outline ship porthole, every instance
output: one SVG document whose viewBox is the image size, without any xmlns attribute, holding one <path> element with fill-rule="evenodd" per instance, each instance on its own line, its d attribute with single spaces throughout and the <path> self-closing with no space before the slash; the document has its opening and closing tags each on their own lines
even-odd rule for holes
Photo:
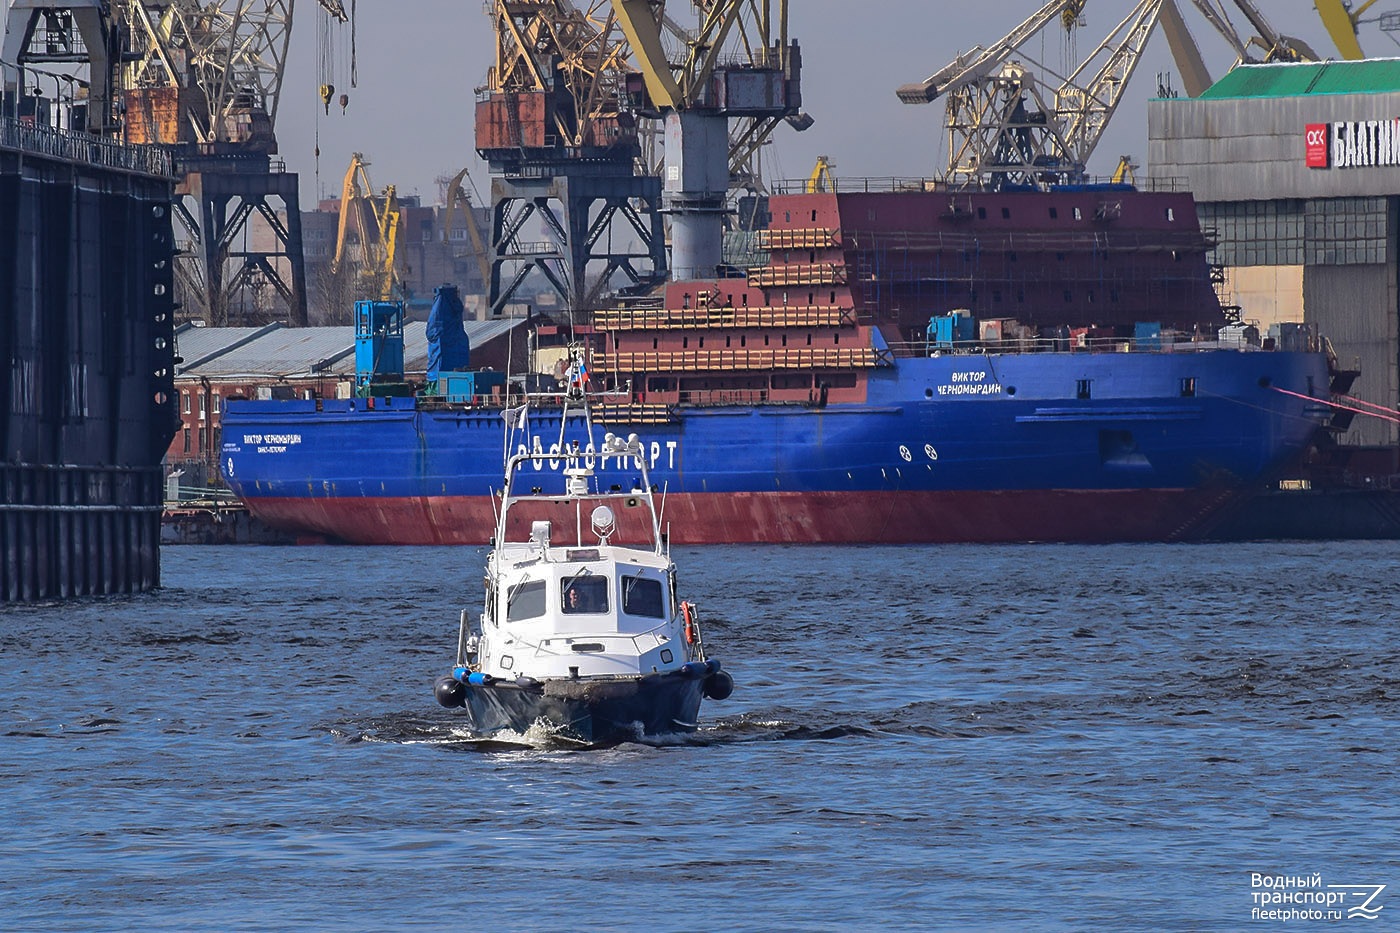
<svg viewBox="0 0 1400 933">
<path fill-rule="evenodd" d="M 1262 376 L 1258 381 L 1259 387 L 1264 388 L 1269 388 L 1271 384 L 1271 379 L 1267 376 Z"/>
<path fill-rule="evenodd" d="M 926 399 L 932 399 L 934 395 L 933 388 L 926 388 L 924 394 Z"/>
<path fill-rule="evenodd" d="M 1009 396 L 1014 396 L 1016 393 L 1016 388 L 1013 386 L 1005 386 L 1005 393 Z"/>
</svg>

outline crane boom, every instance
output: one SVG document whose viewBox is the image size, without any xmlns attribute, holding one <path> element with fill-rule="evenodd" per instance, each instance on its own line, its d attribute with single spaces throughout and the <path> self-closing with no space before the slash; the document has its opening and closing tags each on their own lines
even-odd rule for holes
<svg viewBox="0 0 1400 933">
<path fill-rule="evenodd" d="M 1283 34 L 1275 30 L 1252 0 L 1233 0 L 1234 5 L 1241 11 L 1258 34 L 1247 41 L 1243 40 L 1225 13 L 1222 0 L 1193 0 L 1193 4 L 1212 27 L 1229 42 L 1236 52 L 1238 62 L 1259 61 L 1251 56 L 1249 49 L 1253 46 L 1263 49 L 1265 62 L 1319 61 L 1321 57 L 1303 40 Z"/>
<path fill-rule="evenodd" d="M 464 219 L 473 251 L 483 283 L 489 283 L 491 275 L 491 260 L 488 254 L 486 245 L 476 222 L 473 209 L 473 203 L 462 183 L 468 175 L 468 168 L 463 168 L 448 182 L 444 215 L 444 240 L 450 244 L 454 225 L 454 215 L 457 204 L 462 203 Z"/>
<path fill-rule="evenodd" d="M 654 104 L 660 107 L 674 109 L 680 106 L 683 94 L 671 71 L 662 40 L 658 22 L 653 17 L 651 5 L 645 0 L 613 0 L 613 7 L 619 24 L 630 45 L 632 56 L 639 64 L 647 90 Z"/>
<path fill-rule="evenodd" d="M 1141 0 L 1136 7 L 1069 77 L 1056 93 L 1057 116 L 1064 125 L 1063 133 L 1073 165 L 1085 166 L 1117 107 L 1145 48 L 1158 19 L 1162 0 Z M 1102 63 L 1089 81 L 1081 83 L 1079 77 L 1102 57 Z"/>
<path fill-rule="evenodd" d="M 906 104 L 930 103 L 940 96 L 986 78 L 1002 66 L 1021 46 L 1051 23 L 1059 19 L 1064 6 L 1064 0 L 1052 0 L 1034 13 L 999 41 L 987 48 L 975 47 L 923 81 L 904 85 L 897 89 L 896 94 Z"/>
<path fill-rule="evenodd" d="M 345 10 L 341 0 L 318 0 L 320 5 L 331 17 L 340 22 L 348 22 L 349 18 Z"/>
<path fill-rule="evenodd" d="M 942 97 L 946 99 L 949 161 L 943 181 L 956 187 L 964 184 L 991 187 L 1055 184 L 1083 179 L 1087 162 L 1116 109 L 1159 18 L 1163 0 L 1137 0 L 1132 10 L 1068 76 L 1060 76 L 1030 55 L 1030 41 L 1053 24 L 1065 28 L 1077 28 L 1083 3 L 1068 5 L 1063 0 L 1046 4 L 998 41 L 965 53 L 923 81 L 898 88 L 897 95 L 903 103 L 920 104 Z M 1031 64 L 1056 83 L 1051 86 L 1031 68 Z"/>
<path fill-rule="evenodd" d="M 1198 97 L 1213 83 L 1211 76 L 1193 36 L 1187 27 L 1175 0 L 1163 0 L 1159 18 L 1174 60 L 1180 73 L 1187 96 L 1193 98 Z"/>
<path fill-rule="evenodd" d="M 1345 60 L 1360 60 L 1366 58 L 1357 38 L 1357 25 L 1361 17 L 1377 0 L 1368 0 L 1355 10 L 1351 10 L 1342 0 L 1315 0 L 1315 7 L 1333 42 Z"/>
<path fill-rule="evenodd" d="M 380 203 L 376 203 L 368 173 L 368 164 L 361 153 L 354 153 L 343 181 L 335 251 L 331 265 L 331 275 L 338 275 L 346 263 L 350 228 L 352 222 L 359 241 L 360 259 L 357 265 L 366 287 L 380 300 L 390 300 L 403 291 L 396 264 L 401 215 L 397 202 L 395 186 L 391 185 L 384 190 Z"/>
</svg>

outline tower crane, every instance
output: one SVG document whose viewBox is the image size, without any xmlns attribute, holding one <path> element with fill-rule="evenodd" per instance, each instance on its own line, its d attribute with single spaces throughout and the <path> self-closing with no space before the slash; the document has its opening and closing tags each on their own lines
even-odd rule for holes
<svg viewBox="0 0 1400 933">
<path fill-rule="evenodd" d="M 1236 51 L 1236 63 L 1258 63 L 1320 61 L 1320 57 L 1304 40 L 1280 33 L 1271 25 L 1257 5 L 1250 0 L 1232 0 L 1233 4 L 1245 17 L 1257 34 L 1244 39 L 1230 20 L 1224 0 L 1192 0 L 1192 4 L 1202 16 Z"/>
<path fill-rule="evenodd" d="M 1230 19 L 1225 0 L 1191 0 L 1191 4 L 1208 24 L 1230 45 L 1236 56 L 1234 64 L 1284 62 L 1320 61 L 1319 55 L 1304 40 L 1283 34 L 1275 29 L 1252 0 L 1231 0 L 1258 34 L 1244 39 Z M 1191 36 L 1175 0 L 1163 0 L 1160 18 L 1174 58 L 1181 73 L 1187 96 L 1198 97 L 1211 83 L 1210 74 Z M 1320 11 L 1326 0 L 1317 0 Z"/>
</svg>

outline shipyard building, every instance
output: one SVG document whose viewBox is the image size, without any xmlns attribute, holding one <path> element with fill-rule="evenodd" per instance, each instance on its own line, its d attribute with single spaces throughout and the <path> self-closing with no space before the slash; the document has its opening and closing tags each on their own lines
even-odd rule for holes
<svg viewBox="0 0 1400 933">
<path fill-rule="evenodd" d="M 1400 59 L 1238 66 L 1196 99 L 1158 99 L 1149 104 L 1149 169 L 1154 183 L 1184 182 L 1197 198 L 1201 224 L 1217 237 L 1214 260 L 1226 267 L 1225 298 L 1265 332 L 1270 324 L 1302 320 L 1315 325 L 1330 342 L 1341 368 L 1361 371 L 1352 394 L 1394 412 L 1400 402 L 1400 290 Z M 1400 473 L 1400 438 L 1394 418 L 1357 417 L 1340 439 L 1341 451 L 1353 454 L 1346 469 L 1368 473 L 1367 481 L 1383 481 Z"/>
</svg>

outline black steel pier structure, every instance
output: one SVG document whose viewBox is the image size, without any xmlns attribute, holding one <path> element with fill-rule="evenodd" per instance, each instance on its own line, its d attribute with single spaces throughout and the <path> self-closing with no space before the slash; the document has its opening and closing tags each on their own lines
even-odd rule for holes
<svg viewBox="0 0 1400 933">
<path fill-rule="evenodd" d="M 154 146 L 128 146 L 96 136 L 0 118 L 0 358 L 8 362 L 8 376 L 0 384 L 0 603 L 144 591 L 160 585 L 159 542 L 163 489 L 161 460 L 177 424 L 174 384 L 172 200 L 175 180 L 169 155 Z"/>
</svg>

